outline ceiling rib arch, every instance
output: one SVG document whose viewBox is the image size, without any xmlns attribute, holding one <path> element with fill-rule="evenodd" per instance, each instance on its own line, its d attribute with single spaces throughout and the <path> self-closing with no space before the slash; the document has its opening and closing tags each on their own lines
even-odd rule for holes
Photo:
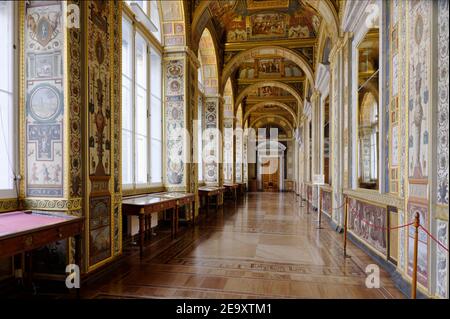
<svg viewBox="0 0 450 319">
<path fill-rule="evenodd" d="M 262 54 L 271 54 L 283 57 L 293 62 L 302 69 L 305 74 L 307 79 L 313 83 L 314 73 L 311 67 L 304 57 L 292 50 L 284 47 L 276 46 L 258 46 L 241 52 L 234 56 L 224 67 L 222 75 L 221 88 L 221 92 L 223 91 L 224 85 L 226 81 L 231 75 L 240 65 L 246 61 L 255 57 L 255 55 Z"/>
<path fill-rule="evenodd" d="M 302 98 L 298 92 L 288 84 L 278 81 L 261 81 L 250 85 L 240 92 L 236 99 L 235 104 L 235 105 L 239 105 L 243 100 L 246 96 L 254 90 L 263 87 L 271 86 L 274 87 L 278 87 L 288 92 L 297 100 L 298 106 L 298 107 L 302 108 L 303 104 Z"/>
<path fill-rule="evenodd" d="M 243 123 L 247 120 L 250 115 L 252 111 L 262 106 L 271 105 L 279 107 L 289 112 L 289 113 L 292 117 L 295 128 L 297 125 L 296 116 L 294 111 L 287 105 L 283 103 L 275 101 L 265 101 L 252 105 L 245 113 Z"/>
<path fill-rule="evenodd" d="M 294 130 L 293 126 L 292 126 L 287 118 L 281 115 L 274 114 L 274 115 L 269 114 L 265 114 L 258 117 L 251 121 L 249 127 L 254 128 L 255 128 L 256 123 L 257 124 L 263 120 L 265 120 L 263 124 L 267 124 L 272 123 L 278 125 L 279 125 L 284 128 L 289 137 L 292 137 L 292 134 Z"/>
</svg>

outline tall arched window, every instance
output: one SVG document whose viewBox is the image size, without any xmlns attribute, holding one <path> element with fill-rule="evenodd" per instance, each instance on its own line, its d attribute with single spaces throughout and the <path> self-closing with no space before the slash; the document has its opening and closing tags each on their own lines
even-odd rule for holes
<svg viewBox="0 0 450 319">
<path fill-rule="evenodd" d="M 159 1 L 155 0 L 127 0 L 126 2 L 137 16 L 141 23 L 152 33 L 159 43 L 161 43 L 161 29 L 160 16 Z M 142 12 L 144 15 L 143 17 L 141 14 Z"/>
<path fill-rule="evenodd" d="M 17 196 L 14 190 L 14 177 L 16 169 L 16 158 L 15 145 L 17 145 L 17 125 L 15 124 L 17 116 L 14 111 L 19 109 L 14 106 L 16 92 L 15 91 L 15 76 L 17 73 L 14 67 L 17 63 L 17 56 L 14 48 L 16 29 L 15 12 L 16 6 L 14 1 L 0 1 L 0 27 L 2 31 L 2 38 L 0 42 L 0 138 L 0 198 L 15 197 Z"/>
<path fill-rule="evenodd" d="M 127 1 L 135 14 L 130 14 L 130 7 L 125 7 L 122 23 L 122 182 L 126 189 L 142 188 L 151 185 L 160 185 L 162 181 L 162 68 L 162 54 L 160 48 L 155 46 L 156 40 L 153 36 L 154 32 L 159 32 L 159 19 L 158 2 L 154 1 Z M 157 22 L 158 27 L 146 24 L 144 19 L 137 19 L 137 12 L 144 12 L 146 16 Z M 149 32 L 142 32 L 142 28 L 147 28 Z"/>
<path fill-rule="evenodd" d="M 365 36 L 358 47 L 358 138 L 358 142 L 357 146 L 358 150 L 358 187 L 379 190 L 379 175 L 378 171 L 379 167 L 379 111 L 379 29 L 371 29 Z"/>
<path fill-rule="evenodd" d="M 198 71 L 198 83 L 199 93 L 198 98 L 197 121 L 197 148 L 198 170 L 198 181 L 203 181 L 203 142 L 202 144 L 203 139 L 202 135 L 203 131 L 202 122 L 203 124 L 203 111 L 204 91 L 202 71 L 201 68 Z"/>
</svg>

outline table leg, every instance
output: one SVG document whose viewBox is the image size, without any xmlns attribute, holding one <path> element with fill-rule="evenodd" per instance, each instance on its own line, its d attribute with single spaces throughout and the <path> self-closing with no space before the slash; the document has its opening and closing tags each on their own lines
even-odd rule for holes
<svg viewBox="0 0 450 319">
<path fill-rule="evenodd" d="M 193 227 L 195 227 L 195 201 L 196 200 L 192 201 L 190 205 L 191 207 L 191 222 Z"/>
<path fill-rule="evenodd" d="M 219 203 L 219 194 L 217 194 L 216 197 L 216 213 L 218 211 Z"/>
<path fill-rule="evenodd" d="M 179 229 L 179 208 L 178 204 L 175 208 L 175 236 L 177 236 Z"/>
<path fill-rule="evenodd" d="M 209 212 L 209 195 L 207 195 L 206 198 L 206 213 L 208 216 Z"/>
<path fill-rule="evenodd" d="M 32 289 L 32 277 L 33 273 L 32 268 L 32 252 L 27 252 L 25 253 L 26 273 L 26 285 L 27 287 Z"/>
<path fill-rule="evenodd" d="M 145 232 L 144 238 L 147 239 L 148 239 L 149 222 L 149 216 L 145 216 L 145 227 L 144 234 Z"/>
<path fill-rule="evenodd" d="M 144 230 L 145 224 L 144 220 L 145 216 L 144 214 L 140 214 L 139 217 L 139 227 L 140 245 L 140 255 L 141 259 L 143 255 L 144 235 Z"/>
</svg>

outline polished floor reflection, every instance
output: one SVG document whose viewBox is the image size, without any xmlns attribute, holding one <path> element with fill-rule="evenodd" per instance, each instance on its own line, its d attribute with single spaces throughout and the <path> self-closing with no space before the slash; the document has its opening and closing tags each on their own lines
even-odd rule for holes
<svg viewBox="0 0 450 319">
<path fill-rule="evenodd" d="M 365 284 L 366 278 L 365 269 L 367 265 L 375 263 L 368 255 L 350 243 L 348 249 L 349 258 L 344 258 L 342 251 L 342 235 L 329 228 L 326 218 L 323 222 L 323 229 L 317 229 L 317 213 L 306 211 L 306 207 L 300 207 L 293 193 L 250 193 L 238 203 L 229 202 L 216 213 L 211 210 L 207 218 L 202 218 L 195 229 L 188 228 L 175 240 L 170 240 L 170 234 L 163 231 L 159 232 L 144 252 L 144 258 L 140 260 L 137 247 L 130 247 L 124 250 L 125 260 L 111 272 L 99 280 L 84 287 L 81 295 L 85 298 L 405 298 L 395 286 L 388 274 L 380 268 L 381 285 L 380 289 L 368 289 Z"/>
</svg>

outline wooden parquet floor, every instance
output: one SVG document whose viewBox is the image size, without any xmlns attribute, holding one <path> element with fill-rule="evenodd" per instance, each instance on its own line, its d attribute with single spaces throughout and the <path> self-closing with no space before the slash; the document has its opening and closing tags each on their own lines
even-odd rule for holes
<svg viewBox="0 0 450 319">
<path fill-rule="evenodd" d="M 160 232 L 145 249 L 144 257 L 140 259 L 137 247 L 126 247 L 124 251 L 125 259 L 120 265 L 100 279 L 83 287 L 81 298 L 267 298 L 404 298 L 403 294 L 397 289 L 387 273 L 380 266 L 381 288 L 371 290 L 365 286 L 366 276 L 364 271 L 367 265 L 377 263 L 364 252 L 352 244 L 348 243 L 348 253 L 352 258 L 344 258 L 342 251 L 342 236 L 329 227 L 325 218 L 321 229 L 317 229 L 317 213 L 306 213 L 306 207 L 300 207 L 293 193 L 248 193 L 244 199 L 237 203 L 230 202 L 216 212 L 211 209 L 207 218 L 203 215 L 195 229 L 187 227 L 175 240 L 171 240 L 168 233 Z"/>
</svg>

